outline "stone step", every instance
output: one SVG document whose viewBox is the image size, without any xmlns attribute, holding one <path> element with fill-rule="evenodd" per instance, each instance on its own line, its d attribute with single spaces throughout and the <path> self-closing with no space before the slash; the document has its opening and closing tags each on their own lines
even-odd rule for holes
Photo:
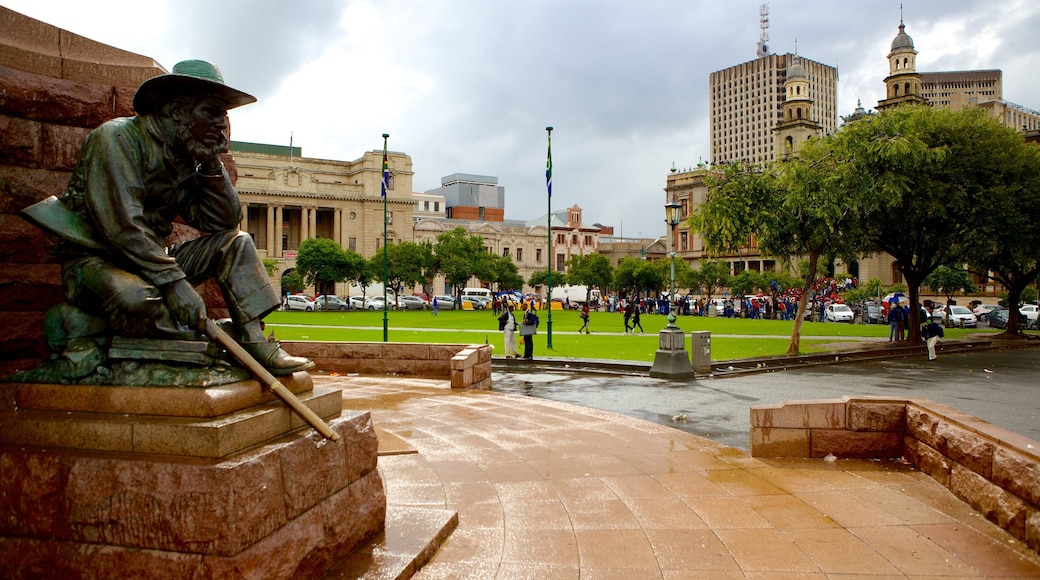
<svg viewBox="0 0 1040 580">
<path fill-rule="evenodd" d="M 120 414 L 74 411 L 20 409 L 7 413 L 0 413 L 0 444 L 27 445 L 113 452 L 155 454 L 209 458 L 219 458 L 235 453 L 298 429 L 310 427 L 278 399 L 215 417 L 180 417 L 132 414 Z M 297 395 L 301 401 L 323 419 L 338 417 L 342 411 L 342 395 L 339 389 L 320 387 Z"/>
</svg>

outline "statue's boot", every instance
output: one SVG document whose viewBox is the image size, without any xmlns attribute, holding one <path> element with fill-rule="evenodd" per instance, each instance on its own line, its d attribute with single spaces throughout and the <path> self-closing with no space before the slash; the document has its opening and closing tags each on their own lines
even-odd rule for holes
<svg viewBox="0 0 1040 580">
<path fill-rule="evenodd" d="M 293 356 L 280 347 L 280 343 L 274 339 L 260 342 L 240 342 L 241 346 L 275 376 L 288 375 L 298 371 L 306 371 L 315 367 L 314 362 L 306 358 Z"/>
</svg>

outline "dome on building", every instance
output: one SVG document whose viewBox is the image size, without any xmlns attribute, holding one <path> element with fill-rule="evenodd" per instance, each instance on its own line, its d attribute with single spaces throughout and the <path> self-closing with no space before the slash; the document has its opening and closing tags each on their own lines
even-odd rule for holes
<svg viewBox="0 0 1040 580">
<path fill-rule="evenodd" d="M 796 56 L 793 61 L 792 65 L 788 67 L 786 80 L 808 80 L 808 76 L 802 64 L 800 59 Z"/>
<path fill-rule="evenodd" d="M 907 34 L 905 32 L 905 24 L 901 21 L 899 28 L 899 32 L 893 40 L 891 46 L 891 51 L 895 51 L 899 49 L 914 49 L 912 38 Z"/>
</svg>

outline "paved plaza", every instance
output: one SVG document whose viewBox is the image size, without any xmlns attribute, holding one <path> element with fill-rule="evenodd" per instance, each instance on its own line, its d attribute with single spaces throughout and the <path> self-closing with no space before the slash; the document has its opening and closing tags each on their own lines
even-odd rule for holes
<svg viewBox="0 0 1040 580">
<path fill-rule="evenodd" d="M 740 447 L 638 417 L 523 394 L 450 390 L 446 382 L 392 377 L 315 377 L 315 383 L 343 387 L 345 409 L 370 409 L 380 438 L 380 465 L 390 506 L 445 508 L 459 512 L 458 526 L 416 578 L 858 578 L 866 577 L 1040 578 L 1040 557 L 967 506 L 931 478 L 898 461 L 756 459 Z M 747 422 L 747 407 L 788 393 L 773 383 L 774 394 L 744 394 L 769 385 L 740 386 L 744 381 L 769 380 L 770 374 L 699 382 L 700 393 L 732 398 Z M 987 390 L 1001 374 L 980 371 L 974 399 L 993 399 L 1004 387 Z M 882 387 L 908 397 L 907 387 L 921 383 L 920 370 L 901 380 L 883 379 Z M 825 382 L 834 383 L 834 376 L 869 375 L 846 367 L 829 367 Z M 838 381 L 830 398 L 860 384 Z M 817 381 L 808 373 L 789 379 L 805 386 Z M 688 407 L 687 422 L 700 422 L 696 406 Z M 718 411 L 715 422 L 740 413 Z M 536 372 L 531 389 L 545 382 Z M 952 356 L 939 359 L 953 368 Z"/>
</svg>

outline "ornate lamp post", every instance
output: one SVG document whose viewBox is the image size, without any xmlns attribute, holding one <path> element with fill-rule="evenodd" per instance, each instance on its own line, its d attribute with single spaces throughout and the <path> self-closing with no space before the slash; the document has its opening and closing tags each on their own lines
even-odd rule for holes
<svg viewBox="0 0 1040 580">
<path fill-rule="evenodd" d="M 670 261 L 670 283 L 669 302 L 670 300 L 667 328 L 677 328 L 675 311 L 676 307 L 675 292 L 675 231 L 681 219 L 681 205 L 673 200 L 665 205 L 666 217 L 666 222 L 670 227 L 669 247 Z"/>
<path fill-rule="evenodd" d="M 669 225 L 669 251 L 671 262 L 669 306 L 668 323 L 660 332 L 659 339 L 659 347 L 655 354 L 654 362 L 649 372 L 651 377 L 674 379 L 694 378 L 695 374 L 690 357 L 685 348 L 685 337 L 683 331 L 676 325 L 675 306 L 674 236 L 676 226 L 681 222 L 681 205 L 674 201 L 665 204 L 666 216 L 665 222 Z"/>
</svg>

